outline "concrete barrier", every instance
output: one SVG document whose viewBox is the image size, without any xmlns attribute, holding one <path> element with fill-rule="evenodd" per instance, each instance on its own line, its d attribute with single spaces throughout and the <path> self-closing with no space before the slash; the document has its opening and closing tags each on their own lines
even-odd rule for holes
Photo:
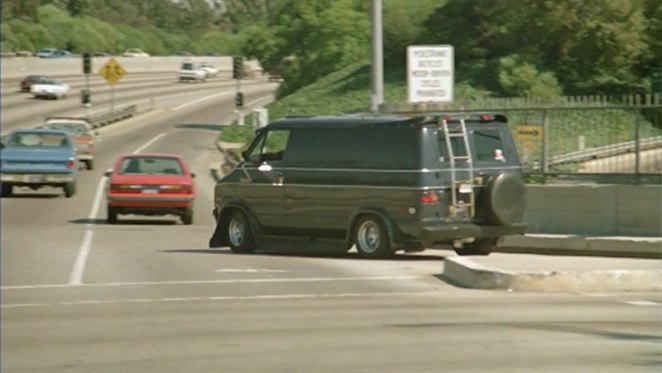
<svg viewBox="0 0 662 373">
<path fill-rule="evenodd" d="M 214 65 L 221 71 L 232 71 L 232 56 L 213 57 L 207 56 L 174 56 L 152 57 L 135 57 L 110 56 L 106 57 L 92 57 L 92 74 L 99 74 L 99 71 L 112 57 L 123 67 L 127 74 L 136 73 L 147 73 L 176 72 L 183 61 L 202 62 L 208 62 Z M 22 78 L 27 75 L 32 74 L 55 76 L 64 76 L 79 75 L 84 76 L 82 69 L 82 57 L 78 57 L 62 59 L 44 59 L 33 57 L 26 58 L 12 57 L 3 57 L 1 63 L 2 79 Z M 252 60 L 246 60 L 245 63 L 251 71 L 262 71 L 259 62 Z"/>
<path fill-rule="evenodd" d="M 557 234 L 568 234 L 586 236 L 625 236 L 662 237 L 662 185 L 592 185 L 528 185 L 527 189 L 525 217 L 530 233 Z"/>
</svg>

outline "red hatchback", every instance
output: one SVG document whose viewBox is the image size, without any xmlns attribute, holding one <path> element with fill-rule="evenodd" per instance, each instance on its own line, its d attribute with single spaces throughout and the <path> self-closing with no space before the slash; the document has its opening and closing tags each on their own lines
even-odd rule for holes
<svg viewBox="0 0 662 373">
<path fill-rule="evenodd" d="M 170 214 L 179 216 L 184 224 L 193 224 L 193 204 L 195 197 L 194 175 L 180 156 L 172 154 L 149 153 L 151 154 L 133 154 L 120 157 L 114 165 L 111 171 L 105 172 L 109 179 L 109 186 L 107 190 L 107 221 L 111 224 L 117 223 L 117 214 L 155 215 L 160 216 Z"/>
</svg>

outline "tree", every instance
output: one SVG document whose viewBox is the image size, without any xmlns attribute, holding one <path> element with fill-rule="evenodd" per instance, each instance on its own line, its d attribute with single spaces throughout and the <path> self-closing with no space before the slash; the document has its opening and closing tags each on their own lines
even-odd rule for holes
<svg viewBox="0 0 662 373">
<path fill-rule="evenodd" d="M 516 55 L 512 55 L 499 59 L 499 67 L 498 80 L 503 90 L 507 95 L 519 97 L 555 97 L 561 95 L 562 91 L 554 74 L 550 72 L 539 72 L 536 67 L 532 64 L 523 60 L 522 56 Z"/>
<path fill-rule="evenodd" d="M 291 92 L 327 74 L 352 63 L 366 58 L 369 54 L 370 38 L 370 29 L 369 16 L 365 4 L 359 4 L 352 0 L 285 0 L 279 5 L 283 5 L 271 16 L 267 26 L 252 28 L 247 36 L 246 55 L 257 57 L 267 70 L 278 70 L 285 78 L 285 83 L 282 89 L 283 95 Z"/>
</svg>

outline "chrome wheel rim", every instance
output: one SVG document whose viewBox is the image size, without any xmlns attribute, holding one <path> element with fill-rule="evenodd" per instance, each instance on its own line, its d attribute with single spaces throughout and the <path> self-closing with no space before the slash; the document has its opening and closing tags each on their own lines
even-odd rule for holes
<svg viewBox="0 0 662 373">
<path fill-rule="evenodd" d="M 360 225 L 357 236 L 357 239 L 359 246 L 364 252 L 371 253 L 376 251 L 380 245 L 381 241 L 381 234 L 379 227 L 375 222 L 371 221 L 366 221 Z"/>
<path fill-rule="evenodd" d="M 228 231 L 228 236 L 230 243 L 234 246 L 238 246 L 242 243 L 244 235 L 244 226 L 240 220 L 236 218 L 232 218 L 229 224 Z"/>
</svg>

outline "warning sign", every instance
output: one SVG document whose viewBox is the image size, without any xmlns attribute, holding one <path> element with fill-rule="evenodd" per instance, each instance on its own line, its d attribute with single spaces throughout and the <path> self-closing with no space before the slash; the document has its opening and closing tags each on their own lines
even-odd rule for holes
<svg viewBox="0 0 662 373">
<path fill-rule="evenodd" d="M 122 66 L 112 57 L 99 71 L 100 75 L 105 78 L 110 85 L 114 85 L 126 72 Z"/>
<path fill-rule="evenodd" d="M 534 125 L 518 125 L 516 131 L 515 138 L 519 140 L 535 141 L 539 141 L 543 139 L 543 130 L 542 126 Z"/>
</svg>

